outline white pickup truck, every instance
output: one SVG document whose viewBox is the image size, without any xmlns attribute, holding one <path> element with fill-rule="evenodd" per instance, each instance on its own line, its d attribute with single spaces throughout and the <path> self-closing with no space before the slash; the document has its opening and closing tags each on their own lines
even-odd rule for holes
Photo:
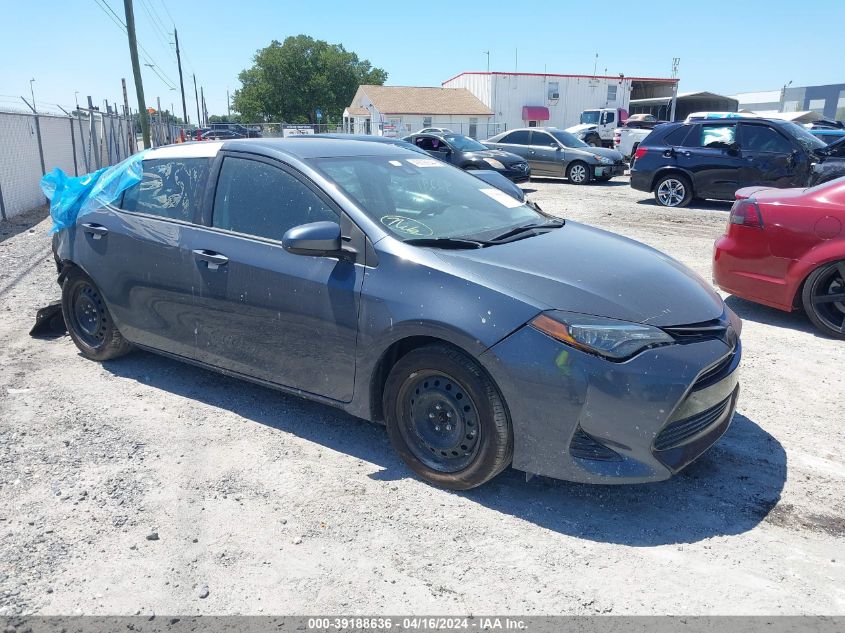
<svg viewBox="0 0 845 633">
<path fill-rule="evenodd" d="M 615 149 L 621 153 L 626 160 L 630 163 L 635 152 L 638 146 L 650 133 L 652 129 L 642 128 L 632 128 L 624 127 L 614 129 L 613 145 Z"/>
</svg>

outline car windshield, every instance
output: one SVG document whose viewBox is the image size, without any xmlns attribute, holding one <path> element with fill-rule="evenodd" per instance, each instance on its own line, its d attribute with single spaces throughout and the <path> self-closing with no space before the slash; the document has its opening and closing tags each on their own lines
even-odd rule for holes
<svg viewBox="0 0 845 633">
<path fill-rule="evenodd" d="M 598 124 L 600 117 L 600 112 L 596 110 L 589 110 L 581 113 L 580 118 L 580 124 Z"/>
<path fill-rule="evenodd" d="M 447 135 L 443 137 L 450 145 L 461 151 L 480 151 L 488 149 L 477 141 L 469 137 L 461 135 Z"/>
<path fill-rule="evenodd" d="M 549 131 L 564 147 L 575 148 L 589 147 L 590 146 L 573 135 L 573 134 L 560 130 Z"/>
<path fill-rule="evenodd" d="M 791 134 L 795 139 L 805 150 L 809 152 L 826 147 L 826 144 L 821 140 L 801 126 L 793 122 L 787 122 L 785 126 L 787 133 Z"/>
<path fill-rule="evenodd" d="M 518 226 L 549 221 L 548 217 L 479 179 L 434 158 L 424 158 L 404 153 L 388 157 L 344 157 L 311 159 L 314 166 L 352 198 L 369 217 L 386 228 L 395 237 L 403 241 L 422 238 L 435 239 L 486 239 Z"/>
</svg>

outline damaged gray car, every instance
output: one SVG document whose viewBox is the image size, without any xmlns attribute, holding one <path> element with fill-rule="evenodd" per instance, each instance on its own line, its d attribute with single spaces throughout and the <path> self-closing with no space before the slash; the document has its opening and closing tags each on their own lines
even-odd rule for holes
<svg viewBox="0 0 845 633">
<path fill-rule="evenodd" d="M 248 139 L 170 146 L 143 155 L 143 178 L 111 202 L 79 216 L 74 225 L 55 234 L 53 248 L 62 288 L 62 309 L 71 337 L 83 355 L 98 362 L 116 358 L 138 347 L 337 407 L 365 419 L 384 422 L 392 445 L 412 471 L 434 485 L 461 490 L 484 484 L 510 465 L 527 473 L 591 483 L 651 482 L 669 478 L 705 452 L 728 428 L 737 403 L 741 323 L 706 282 L 674 260 L 640 243 L 578 223 L 556 219 L 441 161 L 386 144 L 347 140 Z"/>
</svg>

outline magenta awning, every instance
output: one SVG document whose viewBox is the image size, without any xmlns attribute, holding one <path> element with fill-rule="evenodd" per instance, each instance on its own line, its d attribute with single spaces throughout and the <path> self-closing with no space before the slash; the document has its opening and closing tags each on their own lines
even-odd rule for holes
<svg viewBox="0 0 845 633">
<path fill-rule="evenodd" d="M 528 121 L 534 120 L 539 121 L 546 121 L 550 119 L 548 107 L 539 106 L 523 106 L 522 111 L 522 119 Z"/>
</svg>

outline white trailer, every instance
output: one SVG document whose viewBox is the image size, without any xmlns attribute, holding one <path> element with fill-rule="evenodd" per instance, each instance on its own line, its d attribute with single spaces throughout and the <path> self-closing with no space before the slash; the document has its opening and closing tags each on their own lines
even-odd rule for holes
<svg viewBox="0 0 845 633">
<path fill-rule="evenodd" d="M 671 96 L 674 85 L 679 79 L 670 79 L 617 76 L 596 76 L 542 73 L 487 72 L 464 72 L 444 82 L 442 87 L 457 88 L 466 88 L 493 111 L 493 120 L 509 129 L 518 127 L 547 126 L 565 128 L 578 124 L 582 111 L 599 108 L 627 109 L 631 98 Z"/>
</svg>

